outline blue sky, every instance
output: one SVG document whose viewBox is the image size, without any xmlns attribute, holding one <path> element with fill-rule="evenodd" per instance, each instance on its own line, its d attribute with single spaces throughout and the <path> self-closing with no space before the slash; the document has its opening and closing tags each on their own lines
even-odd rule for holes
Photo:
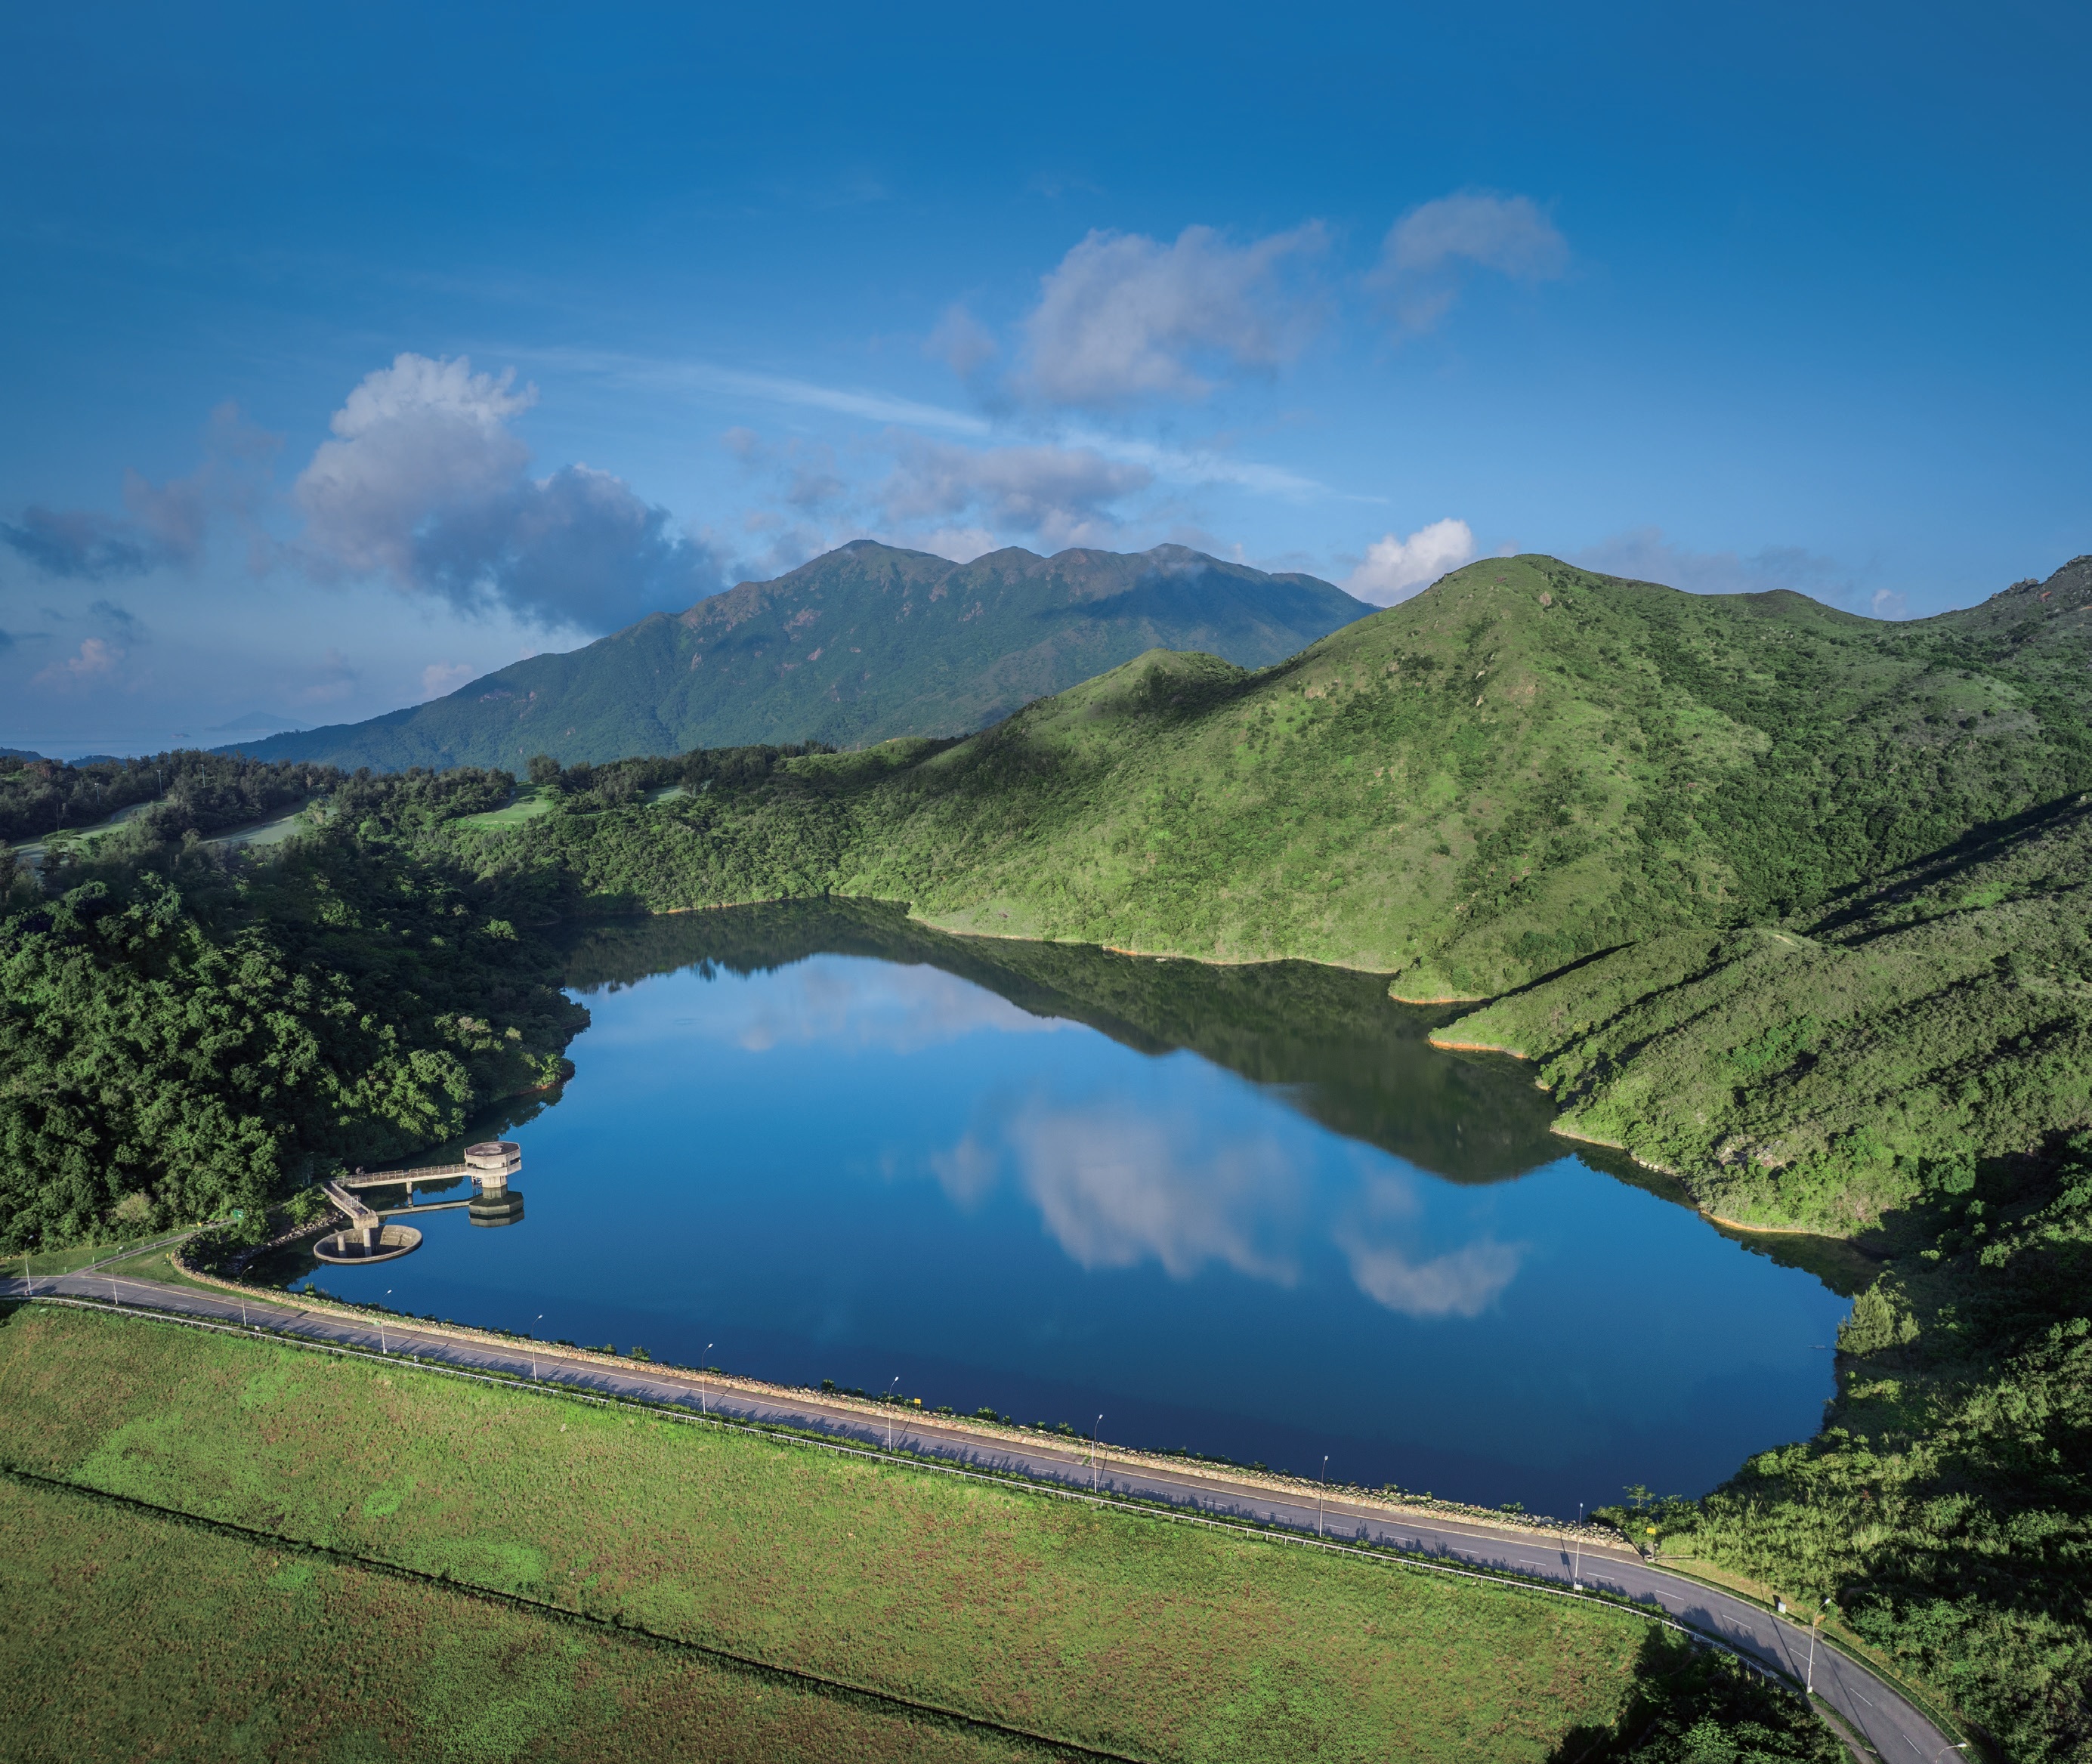
<svg viewBox="0 0 2092 1764">
<path fill-rule="evenodd" d="M 1943 611 L 2092 549 L 2085 302 L 2092 248 L 2083 107 L 2092 26 L 2072 6 L 706 8 L 100 6 L 86 3 L 1 19 L 0 743 L 69 754 L 367 716 L 867 534 L 963 556 L 1000 543 L 1137 549 L 1168 539 L 1398 598 L 1468 553 L 1534 548 L 1704 590 L 1788 586 L 1887 617 Z"/>
</svg>

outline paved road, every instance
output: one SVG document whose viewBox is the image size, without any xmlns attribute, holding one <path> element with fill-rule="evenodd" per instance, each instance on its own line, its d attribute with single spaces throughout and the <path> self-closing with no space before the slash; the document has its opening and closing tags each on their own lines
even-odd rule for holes
<svg viewBox="0 0 2092 1764">
<path fill-rule="evenodd" d="M 1306 1533 L 1396 1547 L 1432 1561 L 1568 1585 L 1578 1572 L 1584 1585 L 1653 1606 L 1800 1681 L 1811 1674 L 1809 1632 L 1742 1599 L 1647 1563 L 1626 1547 L 1583 1547 L 1529 1531 L 1433 1515 L 1409 1515 L 1233 1478 L 1219 1471 L 1131 1462 L 1104 1452 L 1094 1465 L 1086 1446 L 1041 1439 L 1009 1440 L 901 1410 L 884 1417 L 807 1392 L 718 1381 L 683 1371 L 570 1358 L 554 1349 L 465 1340 L 405 1324 L 364 1322 L 274 1299 L 245 1299 L 246 1321 L 316 1340 L 525 1377 L 596 1394 L 671 1403 L 823 1433 L 857 1446 L 900 1448 L 980 1468 Z M 1851 1658 L 1818 1643 L 1813 1649 L 1813 1688 L 1888 1764 L 1934 1764 L 1956 1749 L 1949 1737 L 1896 1690 Z M 244 1303 L 236 1295 L 113 1276 L 89 1269 L 33 1280 L 35 1294 L 95 1298 L 239 1323 Z M 19 1275 L 0 1282 L 0 1293 L 20 1297 L 25 1283 Z"/>
</svg>

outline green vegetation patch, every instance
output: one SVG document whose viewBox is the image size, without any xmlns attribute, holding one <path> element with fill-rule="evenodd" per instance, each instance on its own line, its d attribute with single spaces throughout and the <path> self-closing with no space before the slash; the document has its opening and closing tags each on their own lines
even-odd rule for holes
<svg viewBox="0 0 2092 1764">
<path fill-rule="evenodd" d="M 1038 1749 L 806 1689 L 473 1597 L 465 1590 L 423 1584 L 0 1477 L 0 1733 L 9 1756 L 119 1762 L 153 1757 L 344 1764 L 403 1758 L 468 1764 L 564 1759 L 673 1764 L 686 1760 L 983 1761 L 1041 1756 Z"/>
<path fill-rule="evenodd" d="M 1647 1624 L 1623 1613 L 1306 1551 L 727 1433 L 162 1325 L 28 1306 L 0 1326 L 0 1459 L 35 1473 L 548 1602 L 564 1609 L 1135 1755 L 1191 1758 L 1548 1757 L 1569 1728 L 1607 1727 L 1633 1694 Z M 388 1681 L 408 1709 L 434 1709 L 412 1672 Z M 148 1611 L 140 1615 L 153 1646 L 174 1638 Z M 266 1404 L 243 1401 L 261 1380 L 282 1394 Z"/>
<path fill-rule="evenodd" d="M 1710 1212 L 1746 1223 L 1857 1233 L 1914 1203 L 1968 1194 L 1981 1161 L 2038 1154 L 2053 1137 L 2092 1124 L 2092 798 L 2074 798 L 1779 927 L 1661 937 L 1606 955 L 1463 1018 L 1441 1031 L 1446 1039 L 1511 1047 L 1536 1061 L 1570 1131 L 1616 1144 L 1678 1176 Z"/>
<path fill-rule="evenodd" d="M 944 927 L 1243 961 L 1299 957 L 1394 974 L 1405 998 L 1485 998 L 1627 942 L 1787 919 L 1963 838 L 1971 828 L 2092 785 L 2092 638 L 2075 586 L 2041 602 L 2016 590 L 1971 612 L 1896 626 L 1839 613 L 1795 594 L 1699 597 L 1528 558 L 1485 560 L 1256 673 L 1208 655 L 1155 651 L 1026 709 L 975 737 L 901 759 L 750 749 L 593 767 L 568 811 L 473 844 L 474 863 L 560 865 L 603 904 L 676 909 L 836 893 L 901 901 Z M 648 806 L 642 794 L 680 782 L 691 795 Z"/>
<path fill-rule="evenodd" d="M 529 875 L 488 879 L 412 850 L 402 835 L 482 798 L 485 780 L 458 776 L 343 781 L 332 795 L 329 825 L 261 862 L 155 841 L 141 828 L 126 850 L 58 869 L 45 895 L 18 892 L 0 923 L 0 1255 L 243 1211 L 236 1237 L 261 1238 L 272 1202 L 331 1168 L 398 1157 L 456 1136 L 478 1110 L 559 1082 L 565 1043 L 587 1018 L 559 992 L 557 957 L 531 926 L 547 917 L 547 888 Z"/>
</svg>

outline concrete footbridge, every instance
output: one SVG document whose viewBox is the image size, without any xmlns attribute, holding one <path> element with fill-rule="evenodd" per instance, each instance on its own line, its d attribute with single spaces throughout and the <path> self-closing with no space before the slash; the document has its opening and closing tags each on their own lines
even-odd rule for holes
<svg viewBox="0 0 2092 1764">
<path fill-rule="evenodd" d="M 374 1173 L 359 1170 L 323 1182 L 322 1190 L 348 1223 L 316 1243 L 313 1253 L 322 1261 L 340 1264 L 384 1261 L 412 1252 L 423 1240 L 419 1229 L 393 1221 L 413 1214 L 465 1208 L 475 1225 L 497 1226 L 516 1222 L 522 1215 L 522 1195 L 509 1187 L 509 1180 L 521 1168 L 521 1148 L 516 1142 L 495 1140 L 467 1146 L 460 1163 Z M 454 1180 L 468 1177 L 475 1190 L 470 1199 L 416 1204 L 412 1197 L 417 1185 Z M 404 1189 L 407 1204 L 395 1207 L 375 1208 L 363 1198 L 363 1190 Z"/>
</svg>

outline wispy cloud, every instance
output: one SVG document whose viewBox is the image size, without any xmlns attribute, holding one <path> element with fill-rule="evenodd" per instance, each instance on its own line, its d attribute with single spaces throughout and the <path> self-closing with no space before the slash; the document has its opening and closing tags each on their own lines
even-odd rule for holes
<svg viewBox="0 0 2092 1764">
<path fill-rule="evenodd" d="M 1117 536 L 1120 523 L 1113 506 L 1150 486 L 1153 473 L 1140 465 L 1109 459 L 1096 450 L 1038 446 L 974 449 L 915 438 L 901 438 L 895 469 L 878 495 L 887 521 L 899 526 L 924 521 L 949 522 L 979 512 L 988 530 L 1035 536 L 1051 547 L 1109 543 Z"/>
<path fill-rule="evenodd" d="M 819 409 L 870 421 L 975 436 L 989 435 L 993 426 L 981 415 L 916 401 L 876 390 L 832 387 L 789 377 L 750 372 L 694 359 L 648 357 L 608 352 L 558 349 L 511 352 L 518 359 L 604 378 L 613 383 Z"/>
<path fill-rule="evenodd" d="M 1887 589 L 1869 593 L 1860 586 L 1857 572 L 1835 559 L 1793 546 L 1769 546 L 1747 555 L 1733 551 L 1701 551 L 1673 543 L 1661 528 L 1651 525 L 1620 533 L 1571 554 L 1570 561 L 1602 573 L 1653 582 L 1701 594 L 1749 594 L 1783 589 L 1880 618 L 1898 618 L 1904 612 L 1904 596 Z"/>
<path fill-rule="evenodd" d="M 1535 281 L 1558 279 L 1567 272 L 1571 257 L 1567 240 L 1529 197 L 1463 191 L 1421 205 L 1398 220 L 1384 240 L 1380 264 L 1369 281 L 1385 295 L 1393 315 L 1403 330 L 1428 331 L 1442 318 L 1459 297 L 1465 275 L 1474 269 L 1487 270 L 1514 279 Z"/>
<path fill-rule="evenodd" d="M 1296 357 L 1316 322 L 1316 301 L 1286 270 L 1320 253 L 1328 240 L 1320 223 L 1312 223 L 1238 246 L 1211 227 L 1189 226 L 1169 245 L 1146 236 L 1091 231 L 1042 280 L 1039 302 L 1022 323 L 1027 345 L 1027 389 L 1049 404 L 1094 409 L 1117 408 L 1147 398 L 1200 400 L 1214 389 L 1209 374 L 1221 368 L 1270 369 Z"/>
<path fill-rule="evenodd" d="M 94 582 L 140 576 L 166 568 L 189 569 L 202 560 L 214 519 L 231 513 L 251 521 L 266 491 L 266 466 L 281 439 L 244 422 L 236 406 L 227 402 L 214 411 L 205 434 L 205 458 L 192 473 L 158 483 L 128 469 L 123 476 L 121 517 L 93 509 L 30 506 L 13 522 L 0 521 L 0 540 L 46 576 Z"/>
</svg>

